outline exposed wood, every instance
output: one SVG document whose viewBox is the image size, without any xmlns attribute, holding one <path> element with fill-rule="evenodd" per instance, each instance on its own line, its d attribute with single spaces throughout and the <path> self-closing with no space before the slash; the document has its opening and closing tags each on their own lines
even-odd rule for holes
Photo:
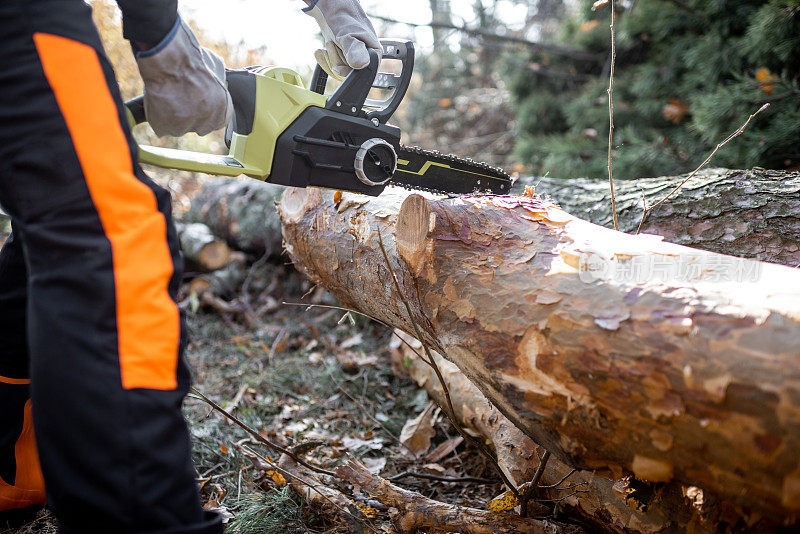
<svg viewBox="0 0 800 534">
<path fill-rule="evenodd" d="M 748 258 L 756 258 L 795 267 L 800 265 L 800 173 L 761 169 L 745 170 L 709 169 L 700 172 L 664 204 L 656 208 L 645 221 L 641 232 L 662 235 L 668 241 L 701 249 Z M 515 191 L 521 193 L 526 185 L 535 185 L 536 192 L 550 197 L 571 215 L 611 228 L 610 197 L 607 181 L 583 178 L 562 179 L 547 177 L 521 177 L 515 185 Z M 615 192 L 621 231 L 634 233 L 642 217 L 642 197 L 652 206 L 682 180 L 681 176 L 630 180 L 615 180 Z"/>
<path fill-rule="evenodd" d="M 513 534 L 577 533 L 584 532 L 580 528 L 560 525 L 539 520 L 523 518 L 513 514 L 497 513 L 474 508 L 453 505 L 429 499 L 418 493 L 403 489 L 368 471 L 363 465 L 352 460 L 335 470 L 338 476 L 356 486 L 387 506 L 397 509 L 397 514 L 393 519 L 394 526 L 400 534 L 419 532 L 421 528 L 430 533 L 455 532 L 470 534 Z"/>
<path fill-rule="evenodd" d="M 565 515 L 589 524 L 592 531 L 632 534 L 650 534 L 675 531 L 714 532 L 722 520 L 734 526 L 738 521 L 738 516 L 722 517 L 723 511 L 711 505 L 712 501 L 706 497 L 702 505 L 685 497 L 685 488 L 675 482 L 657 485 L 628 479 L 616 481 L 585 471 L 576 471 L 558 460 L 550 459 L 540 481 L 541 488 L 535 496 L 552 506 L 554 502 Z M 474 384 L 452 363 L 434 352 L 434 358 L 445 380 L 459 421 L 493 446 L 500 466 L 517 487 L 532 479 L 544 450 L 518 429 L 492 405 Z M 393 368 L 406 373 L 440 405 L 444 403 L 444 391 L 431 366 L 423 362 L 410 347 L 420 350 L 421 342 L 397 329 L 394 333 L 406 341 L 393 343 Z"/>
<path fill-rule="evenodd" d="M 280 221 L 275 210 L 275 201 L 283 191 L 283 187 L 247 178 L 217 178 L 204 183 L 199 193 L 192 199 L 190 208 L 185 216 L 186 222 L 199 222 L 208 226 L 214 234 L 225 240 L 232 248 L 259 256 L 281 254 L 281 244 Z"/>
<path fill-rule="evenodd" d="M 201 223 L 193 223 L 187 224 L 175 223 L 181 244 L 181 250 L 191 266 L 196 267 L 203 271 L 213 271 L 221 268 L 229 262 L 231 251 L 227 244 L 222 240 L 216 237 L 206 225 Z"/>
<path fill-rule="evenodd" d="M 287 248 L 300 271 L 329 289 L 340 301 L 408 332 L 413 329 L 380 248 L 379 234 L 425 341 L 456 364 L 513 424 L 569 465 L 622 477 L 626 472 L 653 482 L 677 481 L 700 486 L 735 504 L 790 523 L 800 511 L 800 292 L 800 271 L 783 266 L 738 259 L 666 243 L 655 237 L 626 235 L 576 219 L 547 201 L 526 197 L 466 196 L 450 200 L 390 190 L 376 199 L 311 189 L 289 189 L 279 205 Z M 425 238 L 414 220 L 426 204 L 430 214 Z M 395 226 L 412 228 L 402 247 L 395 248 Z"/>
</svg>

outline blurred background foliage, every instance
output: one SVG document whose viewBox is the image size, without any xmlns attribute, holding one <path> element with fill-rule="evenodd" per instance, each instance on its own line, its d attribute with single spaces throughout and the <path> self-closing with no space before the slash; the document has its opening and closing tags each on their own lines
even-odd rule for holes
<svg viewBox="0 0 800 534">
<path fill-rule="evenodd" d="M 627 178 L 683 173 L 696 167 L 713 148 L 765 102 L 773 104 L 742 135 L 715 155 L 714 165 L 743 168 L 755 167 L 800 169 L 800 5 L 797 1 L 642 0 L 618 3 L 616 12 L 617 52 L 614 87 L 615 144 L 613 153 L 615 176 Z M 610 7 L 591 12 L 591 1 L 583 1 L 579 8 L 561 20 L 557 40 L 600 55 L 595 62 L 533 51 L 525 57 L 528 67 L 517 69 L 508 77 L 518 120 L 516 154 L 536 173 L 550 172 L 554 176 L 602 176 L 606 174 L 608 114 L 607 102 Z"/>
</svg>

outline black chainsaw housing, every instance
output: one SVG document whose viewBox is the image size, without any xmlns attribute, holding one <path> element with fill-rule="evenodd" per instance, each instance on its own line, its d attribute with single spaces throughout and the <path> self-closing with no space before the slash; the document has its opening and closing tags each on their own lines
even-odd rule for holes
<svg viewBox="0 0 800 534">
<path fill-rule="evenodd" d="M 310 186 L 345 190 L 378 197 L 386 185 L 369 186 L 357 178 L 354 167 L 356 153 L 363 143 L 369 139 L 378 138 L 385 140 L 398 152 L 400 147 L 400 129 L 394 126 L 383 124 L 376 125 L 364 116 L 357 117 L 318 107 L 309 107 L 278 137 L 271 171 L 268 182 L 286 186 L 301 187 Z"/>
</svg>

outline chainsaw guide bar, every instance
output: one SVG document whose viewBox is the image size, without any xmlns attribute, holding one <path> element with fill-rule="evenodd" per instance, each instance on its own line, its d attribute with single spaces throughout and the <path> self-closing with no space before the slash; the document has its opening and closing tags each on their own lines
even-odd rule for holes
<svg viewBox="0 0 800 534">
<path fill-rule="evenodd" d="M 409 147 L 400 145 L 397 168 L 389 184 L 413 190 L 419 190 L 450 195 L 458 195 L 478 193 L 487 193 L 500 195 L 509 194 L 512 183 L 510 176 L 502 169 L 483 163 L 417 147 Z"/>
</svg>

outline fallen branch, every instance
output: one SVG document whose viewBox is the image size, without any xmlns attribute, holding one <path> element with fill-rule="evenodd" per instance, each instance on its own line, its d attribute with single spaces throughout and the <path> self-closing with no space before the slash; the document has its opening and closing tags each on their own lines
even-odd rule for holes
<svg viewBox="0 0 800 534">
<path fill-rule="evenodd" d="M 372 474 L 361 464 L 352 460 L 344 466 L 337 468 L 336 473 L 340 478 L 358 487 L 385 505 L 399 510 L 393 519 L 394 527 L 401 533 L 414 533 L 422 529 L 430 529 L 429 532 L 458 532 L 468 534 L 501 534 L 506 533 L 533 534 L 582 532 L 580 528 L 557 525 L 549 522 L 524 518 L 510 514 L 500 514 L 474 508 L 457 506 L 429 499 L 418 493 L 399 488 L 381 477 Z"/>
</svg>

